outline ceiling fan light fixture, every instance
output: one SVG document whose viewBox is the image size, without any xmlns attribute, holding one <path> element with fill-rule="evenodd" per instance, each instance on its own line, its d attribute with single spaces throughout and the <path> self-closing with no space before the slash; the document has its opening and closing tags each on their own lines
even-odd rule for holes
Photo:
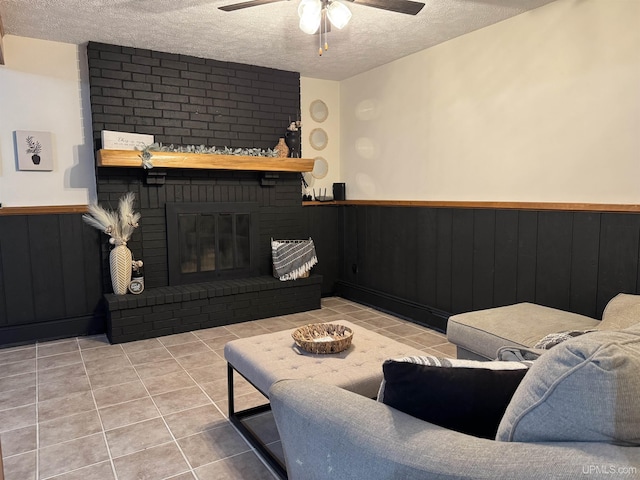
<svg viewBox="0 0 640 480">
<path fill-rule="evenodd" d="M 298 10 L 298 14 L 300 18 L 299 27 L 304 33 L 310 34 L 314 34 L 318 29 L 320 27 L 322 7 L 322 0 L 302 0 L 299 5 Z"/>
<path fill-rule="evenodd" d="M 321 11 L 322 7 L 322 0 L 301 0 L 298 9 L 298 14 L 301 19 L 305 14 L 309 15 L 313 13 Z"/>
<path fill-rule="evenodd" d="M 349 22 L 352 16 L 351 11 L 342 3 L 338 1 L 334 0 L 329 3 L 326 8 L 328 18 L 332 25 L 339 29 L 341 29 L 346 26 Z"/>
<path fill-rule="evenodd" d="M 321 17 L 319 14 L 316 18 L 310 17 L 304 17 L 300 18 L 299 27 L 303 32 L 311 35 L 317 32 L 320 26 L 321 21 Z"/>
</svg>

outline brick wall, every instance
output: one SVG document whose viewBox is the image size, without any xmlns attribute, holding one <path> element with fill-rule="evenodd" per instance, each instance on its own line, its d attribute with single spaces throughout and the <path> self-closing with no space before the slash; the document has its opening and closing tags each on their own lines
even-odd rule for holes
<svg viewBox="0 0 640 480">
<path fill-rule="evenodd" d="M 259 206 L 259 235 L 260 247 L 258 267 L 261 275 L 271 275 L 270 238 L 305 238 L 309 236 L 307 221 L 301 206 L 301 195 L 299 175 L 294 173 L 281 173 L 274 187 L 261 187 L 260 174 L 256 172 L 204 171 L 168 169 L 165 185 L 146 185 L 145 178 L 146 173 L 143 169 L 98 168 L 98 202 L 105 207 L 116 209 L 120 197 L 130 190 L 136 194 L 136 210 L 141 213 L 140 227 L 136 229 L 128 245 L 135 257 L 144 260 L 145 286 L 150 287 L 168 286 L 168 277 L 165 208 L 166 202 L 256 202 Z M 102 244 L 103 270 L 103 283 L 105 292 L 112 292 L 108 264 L 109 245 L 104 240 Z"/>
<path fill-rule="evenodd" d="M 103 129 L 155 135 L 156 141 L 166 144 L 201 144 L 233 147 L 272 148 L 283 135 L 290 120 L 300 117 L 300 91 L 299 74 L 260 67 L 96 43 L 89 43 L 88 48 L 94 143 L 100 148 L 100 136 Z M 161 185 L 148 185 L 146 179 L 147 172 L 142 169 L 108 168 L 101 167 L 96 169 L 98 200 L 104 206 L 115 208 L 121 195 L 129 191 L 136 193 L 136 209 L 141 212 L 142 219 L 129 244 L 134 256 L 145 261 L 145 283 L 147 288 L 168 286 L 165 208 L 166 202 L 257 202 L 259 206 L 260 228 L 260 243 L 259 268 L 262 275 L 271 275 L 270 238 L 307 238 L 309 233 L 301 205 L 300 174 L 280 173 L 275 186 L 265 187 L 261 185 L 261 174 L 257 172 L 244 172 L 167 169 L 165 183 Z M 112 292 L 108 270 L 108 245 L 103 241 L 103 283 L 105 292 Z"/>
<path fill-rule="evenodd" d="M 100 148 L 100 131 L 111 130 L 155 135 L 156 141 L 166 144 L 222 146 L 256 148 L 272 148 L 284 133 L 289 121 L 300 117 L 300 77 L 298 73 L 248 65 L 90 42 L 88 46 L 94 140 L 96 148 Z"/>
<path fill-rule="evenodd" d="M 107 334 L 112 344 L 231 324 L 268 317 L 291 314 L 320 308 L 322 275 L 313 275 L 308 278 L 299 279 L 294 282 L 281 282 L 274 278 L 265 277 L 213 282 L 145 291 L 139 295 L 105 295 L 109 312 L 107 326 Z"/>
</svg>

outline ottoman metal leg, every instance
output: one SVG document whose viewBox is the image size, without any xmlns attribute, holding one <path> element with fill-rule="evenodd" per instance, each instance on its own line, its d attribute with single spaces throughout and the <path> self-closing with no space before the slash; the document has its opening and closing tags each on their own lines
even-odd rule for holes
<svg viewBox="0 0 640 480">
<path fill-rule="evenodd" d="M 275 455 L 268 449 L 266 445 L 251 428 L 243 422 L 243 420 L 271 410 L 270 403 L 236 412 L 235 410 L 233 377 L 235 369 L 230 363 L 227 363 L 227 368 L 228 376 L 227 380 L 228 394 L 228 413 L 230 422 L 236 427 L 239 432 L 252 447 L 256 449 L 264 460 L 282 480 L 287 480 L 287 475 L 285 467 Z M 248 379 L 247 381 L 253 385 Z"/>
</svg>

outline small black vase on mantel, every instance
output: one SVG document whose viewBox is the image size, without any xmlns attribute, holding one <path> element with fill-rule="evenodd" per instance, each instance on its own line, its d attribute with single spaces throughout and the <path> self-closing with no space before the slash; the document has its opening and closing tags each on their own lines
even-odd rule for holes
<svg viewBox="0 0 640 480">
<path fill-rule="evenodd" d="M 288 130 L 285 134 L 285 142 L 289 148 L 289 158 L 300 158 L 301 156 L 300 150 L 301 142 L 300 143 L 301 136 L 301 132 L 298 128 L 298 130 Z"/>
</svg>

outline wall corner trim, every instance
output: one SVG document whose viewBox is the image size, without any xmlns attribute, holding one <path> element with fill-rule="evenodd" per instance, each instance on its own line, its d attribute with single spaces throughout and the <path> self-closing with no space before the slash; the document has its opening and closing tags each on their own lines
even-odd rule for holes
<svg viewBox="0 0 640 480">
<path fill-rule="evenodd" d="M 4 48 L 3 41 L 4 31 L 2 22 L 2 18 L 0 15 L 0 65 L 4 65 L 5 64 L 4 55 Z"/>
</svg>

